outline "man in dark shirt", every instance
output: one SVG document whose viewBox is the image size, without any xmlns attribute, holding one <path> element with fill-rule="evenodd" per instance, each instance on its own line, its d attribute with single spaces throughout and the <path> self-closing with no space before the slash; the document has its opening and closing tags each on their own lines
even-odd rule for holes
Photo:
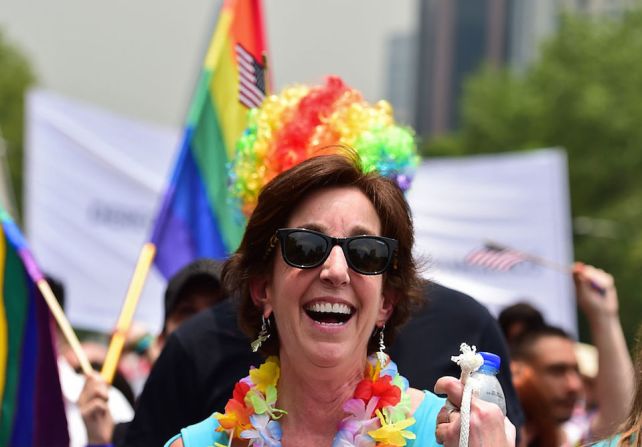
<svg viewBox="0 0 642 447">
<path fill-rule="evenodd" d="M 185 322 L 168 340 L 149 377 L 139 401 L 135 416 L 126 435 L 125 443 L 128 447 L 161 445 L 184 427 L 201 421 L 216 411 L 222 411 L 227 401 L 231 396 L 234 383 L 247 375 L 250 365 L 259 365 L 262 360 L 258 355 L 251 352 L 248 339 L 239 330 L 236 323 L 236 310 L 231 300 L 226 300 Z M 459 376 L 461 369 L 450 360 L 451 355 L 458 355 L 461 342 L 477 346 L 478 350 L 493 352 L 503 358 L 499 378 L 505 393 L 509 418 L 517 428 L 522 425 L 523 417 L 510 376 L 507 348 L 498 325 L 486 308 L 467 295 L 430 282 L 426 289 L 427 303 L 402 330 L 390 352 L 400 371 L 415 388 L 432 390 L 437 379 L 445 375 Z"/>
</svg>

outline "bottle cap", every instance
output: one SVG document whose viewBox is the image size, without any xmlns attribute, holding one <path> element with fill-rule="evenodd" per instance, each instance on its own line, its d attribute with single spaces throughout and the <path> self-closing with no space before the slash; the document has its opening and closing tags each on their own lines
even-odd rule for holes
<svg viewBox="0 0 642 447">
<path fill-rule="evenodd" d="M 493 353 L 487 352 L 479 352 L 479 354 L 483 357 L 485 366 L 489 366 L 498 370 L 499 370 L 501 363 L 501 358 L 497 355 Z"/>
</svg>

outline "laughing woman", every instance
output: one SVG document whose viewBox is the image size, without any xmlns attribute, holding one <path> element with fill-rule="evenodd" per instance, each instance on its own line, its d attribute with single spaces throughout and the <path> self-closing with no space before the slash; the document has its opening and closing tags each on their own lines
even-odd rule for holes
<svg viewBox="0 0 642 447">
<path fill-rule="evenodd" d="M 224 286 L 240 298 L 240 323 L 253 341 L 252 346 L 266 355 L 266 361 L 238 382 L 223 412 L 187 428 L 166 443 L 170 447 L 243 446 L 425 446 L 458 444 L 459 412 L 444 408 L 445 400 L 428 391 L 413 390 L 384 350 L 420 299 L 420 281 L 412 254 L 414 235 L 410 211 L 401 188 L 408 186 L 404 175 L 392 175 L 393 180 L 363 166 L 370 161 L 357 146 L 361 158 L 351 151 L 311 157 L 309 148 L 338 141 L 325 138 L 329 135 L 344 135 L 362 106 L 349 103 L 360 97 L 334 77 L 324 87 L 301 94 L 296 92 L 285 95 L 285 107 L 264 103 L 264 110 L 281 110 L 293 102 L 296 109 L 285 114 L 298 125 L 265 132 L 282 136 L 283 145 L 273 144 L 278 151 L 250 171 L 258 175 L 277 161 L 289 166 L 266 183 L 254 203 L 241 244 L 223 268 Z M 506 446 L 511 443 L 506 435 L 504 417 L 497 406 L 472 399 L 470 445 Z M 456 379 L 448 378 L 438 381 L 438 392 L 446 394 L 456 408 L 461 401 L 462 387 Z M 391 120 L 377 118 L 379 112 L 389 113 L 389 105 L 363 114 L 377 121 L 369 141 Z M 316 126 L 330 126 L 334 119 L 337 131 L 304 128 L 309 122 Z M 333 104 L 347 104 L 346 113 L 332 113 Z M 385 135 L 390 142 L 397 133 L 395 129 Z M 260 136 L 250 138 L 255 146 L 261 142 Z M 255 128 L 269 130 L 269 119 L 264 127 L 259 123 Z M 319 109 L 318 117 L 310 112 L 310 107 Z M 283 138 L 289 128 L 293 134 Z M 252 180 L 248 185 L 263 184 Z"/>
</svg>

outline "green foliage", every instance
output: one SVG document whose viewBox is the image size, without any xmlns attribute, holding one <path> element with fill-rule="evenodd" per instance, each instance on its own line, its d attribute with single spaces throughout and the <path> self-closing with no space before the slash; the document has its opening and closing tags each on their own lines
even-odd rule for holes
<svg viewBox="0 0 642 447">
<path fill-rule="evenodd" d="M 429 141 L 423 149 L 425 154 L 451 155 L 489 153 L 547 147 L 564 147 L 568 154 L 573 215 L 603 219 L 613 222 L 614 232 L 613 236 L 575 235 L 576 258 L 601 267 L 615 275 L 621 302 L 621 313 L 627 337 L 631 341 L 642 316 L 641 270 L 642 265 L 642 9 L 635 9 L 615 19 L 568 16 L 562 17 L 557 33 L 542 46 L 540 58 L 522 73 L 485 67 L 467 81 L 461 104 L 462 128 L 455 134 Z"/>
<path fill-rule="evenodd" d="M 11 44 L 0 29 L 0 131 L 5 142 L 11 182 L 18 202 L 16 206 L 21 210 L 23 159 L 23 134 L 25 99 L 26 90 L 34 83 L 35 78 L 26 58 L 16 47 Z"/>
</svg>

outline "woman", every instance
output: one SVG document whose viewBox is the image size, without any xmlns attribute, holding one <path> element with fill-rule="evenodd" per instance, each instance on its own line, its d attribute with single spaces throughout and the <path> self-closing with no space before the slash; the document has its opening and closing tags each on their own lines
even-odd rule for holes
<svg viewBox="0 0 642 447">
<path fill-rule="evenodd" d="M 444 401 L 431 393 L 410 388 L 384 351 L 400 324 L 406 319 L 419 296 L 419 282 L 412 254 L 413 228 L 409 207 L 396 183 L 375 173 L 365 174 L 354 154 L 316 156 L 277 176 L 263 188 L 239 248 L 224 267 L 223 280 L 226 286 L 239 292 L 241 300 L 241 322 L 260 350 L 271 357 L 237 384 L 225 412 L 184 430 L 167 444 L 171 446 L 244 445 L 337 446 L 436 445 L 437 439 L 447 445 L 456 445 L 459 432 L 457 411 L 442 409 Z M 510 445 L 504 430 L 504 419 L 497 406 L 473 400 L 470 445 Z M 462 385 L 454 378 L 443 378 L 435 389 L 446 394 L 457 407 L 461 401 Z"/>
<path fill-rule="evenodd" d="M 334 446 L 433 445 L 436 437 L 450 445 L 459 437 L 458 413 L 441 408 L 444 402 L 431 393 L 412 389 L 385 354 L 385 347 L 419 300 L 419 281 L 411 252 L 414 237 L 410 213 L 402 192 L 409 187 L 412 169 L 417 160 L 411 131 L 395 125 L 390 105 L 383 100 L 372 106 L 338 77 L 329 77 L 321 87 L 294 86 L 267 98 L 261 107 L 250 112 L 248 127 L 238 143 L 232 174 L 232 191 L 249 220 L 238 250 L 227 262 L 222 276 L 225 287 L 241 297 L 240 324 L 268 360 L 237 384 L 224 412 L 184 430 L 167 444 L 174 446 L 247 445 Z M 504 420 L 498 409 L 474 402 L 471 433 L 474 446 L 481 433 L 488 445 L 505 445 Z M 453 378 L 440 380 L 435 389 L 459 406 L 462 386 Z M 485 429 L 480 431 L 479 416 L 485 419 Z M 357 153 L 344 149 L 353 146 Z"/>
</svg>

